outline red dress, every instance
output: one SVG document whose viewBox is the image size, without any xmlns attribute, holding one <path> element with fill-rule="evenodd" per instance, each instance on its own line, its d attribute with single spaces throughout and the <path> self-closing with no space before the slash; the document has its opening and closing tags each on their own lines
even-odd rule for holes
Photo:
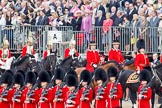
<svg viewBox="0 0 162 108">
<path fill-rule="evenodd" d="M 109 51 L 108 55 L 108 59 L 111 61 L 114 60 L 120 64 L 122 64 L 124 62 L 124 58 L 122 54 L 121 50 L 117 49 L 113 49 L 113 48 Z"/>
<path fill-rule="evenodd" d="M 141 71 L 145 66 L 149 66 L 150 64 L 149 60 L 147 56 L 148 55 L 142 54 L 137 54 L 136 58 L 134 63 L 136 67 L 136 69 L 139 67 Z"/>
<path fill-rule="evenodd" d="M 76 93 L 76 98 L 75 98 L 71 100 L 75 101 L 75 104 L 71 104 L 69 105 L 71 106 L 66 106 L 70 104 L 67 103 L 68 101 L 68 96 L 72 93 L 69 91 L 67 92 L 66 93 L 65 101 L 67 102 L 65 102 L 66 108 L 78 108 L 79 102 L 80 104 L 80 98 L 79 93 Z"/>
<path fill-rule="evenodd" d="M 2 62 L 6 62 L 6 58 L 10 58 L 11 56 L 11 52 L 8 48 L 7 50 L 7 54 L 8 52 L 7 57 L 4 58 L 3 55 L 3 51 L 5 50 L 1 49 L 0 50 L 0 58 Z M 1 63 L 0 65 L 1 67 Z"/>
<path fill-rule="evenodd" d="M 121 99 L 123 94 L 122 91 L 122 87 L 120 83 L 118 83 L 117 88 L 117 92 L 113 95 L 117 95 L 112 99 L 109 98 L 110 92 L 110 90 L 114 87 L 114 83 L 110 83 L 107 85 L 108 93 L 108 99 L 107 97 L 108 104 L 108 108 L 119 108 L 120 106 L 120 99 Z"/>
<path fill-rule="evenodd" d="M 10 108 L 12 101 L 12 99 L 14 91 L 13 89 L 10 89 L 7 94 L 7 96 L 2 97 L 8 100 L 6 101 L 4 101 L 0 102 L 0 108 Z M 0 90 L 0 98 L 1 96 L 1 95 L 4 90 L 3 88 L 1 89 Z"/>
<path fill-rule="evenodd" d="M 66 92 L 68 92 L 68 90 L 67 86 L 66 86 L 62 88 L 62 95 L 57 98 L 62 99 L 63 99 L 63 101 L 57 102 L 53 102 L 53 106 L 52 104 L 53 108 L 63 108 L 66 106 L 64 105 L 65 103 Z M 54 95 L 53 100 L 54 100 L 56 96 L 55 94 L 57 93 L 55 92 L 59 90 L 60 86 L 55 86 L 53 89 L 53 97 Z"/>
<path fill-rule="evenodd" d="M 151 107 L 150 102 L 150 100 L 152 96 L 152 89 L 149 87 L 147 91 L 147 93 L 142 94 L 144 95 L 144 99 L 138 99 L 138 108 L 151 108 L 150 105 Z M 138 92 L 138 96 L 140 93 L 141 88 L 142 90 L 142 84 L 140 87 L 139 85 Z"/>
<path fill-rule="evenodd" d="M 98 65 L 100 61 L 100 59 L 98 51 L 94 51 L 91 50 L 87 51 L 86 57 L 87 55 L 86 59 L 87 57 L 87 62 L 86 69 L 90 71 L 90 72 L 94 72 L 94 67 L 91 65 L 95 64 Z"/>
<path fill-rule="evenodd" d="M 24 108 L 37 108 L 37 104 L 39 100 L 39 93 L 40 93 L 39 89 L 35 89 L 37 90 L 34 90 L 34 95 L 29 98 L 35 99 L 33 100 L 29 103 L 24 102 Z M 26 87 L 26 91 L 25 94 L 26 92 L 25 96 L 25 100 L 28 98 L 27 95 L 29 91 L 28 87 L 27 89 Z"/>
<path fill-rule="evenodd" d="M 12 104 L 14 105 L 11 107 L 16 108 L 24 108 L 23 105 L 25 99 L 25 95 L 27 91 L 24 89 L 21 94 L 21 96 L 16 98 L 16 99 L 20 99 L 20 102 L 16 102 L 14 100 Z M 18 91 L 15 89 L 14 92 L 15 93 Z"/>
<path fill-rule="evenodd" d="M 53 96 L 55 94 L 52 93 L 52 89 L 49 89 L 47 95 L 46 93 L 45 98 L 46 98 L 48 99 L 42 102 L 39 100 L 39 105 L 37 105 L 41 107 L 39 108 L 52 108 L 50 107 L 52 102 Z M 40 91 L 40 97 L 41 95 L 44 90 L 44 88 L 41 88 Z"/>
<path fill-rule="evenodd" d="M 69 55 L 70 49 L 71 48 L 66 48 L 64 54 L 64 58 L 68 58 L 66 57 L 71 56 Z M 76 51 L 76 55 L 78 58 L 79 54 L 78 51 Z"/>
<path fill-rule="evenodd" d="M 90 100 L 83 101 L 85 100 L 80 100 L 80 108 L 91 108 L 90 104 L 91 104 L 93 97 L 93 91 L 91 87 L 89 90 L 89 94 L 86 96 L 84 97 L 86 97 Z M 80 90 L 79 95 L 80 93 L 80 99 L 82 96 L 82 94 L 85 89 L 86 91 L 86 88 L 82 87 Z"/>
<path fill-rule="evenodd" d="M 29 47 L 25 46 L 24 46 L 22 50 L 22 57 L 25 57 L 27 53 L 27 48 Z M 31 50 L 31 54 L 34 55 L 35 53 L 34 46 Z"/>
<path fill-rule="evenodd" d="M 95 108 L 106 108 L 106 102 L 108 94 L 107 96 L 108 91 L 107 93 L 107 88 L 105 86 L 104 90 L 104 94 L 103 95 L 102 94 L 103 98 L 98 100 L 95 99 Z M 97 91 L 100 87 L 101 86 L 96 86 L 95 89 L 95 98 L 97 95 Z"/>
</svg>

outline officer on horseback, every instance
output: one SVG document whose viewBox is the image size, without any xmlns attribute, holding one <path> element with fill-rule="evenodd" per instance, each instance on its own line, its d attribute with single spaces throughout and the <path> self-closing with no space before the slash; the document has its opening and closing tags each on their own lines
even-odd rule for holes
<svg viewBox="0 0 162 108">
<path fill-rule="evenodd" d="M 9 57 L 10 59 L 11 55 L 11 51 L 9 49 L 9 42 L 6 38 L 6 35 L 3 40 L 2 49 L 0 49 L 0 67 L 3 68 L 4 67 L 5 68 L 6 61 L 8 60 Z"/>
<path fill-rule="evenodd" d="M 22 50 L 22 58 L 26 56 L 26 54 L 33 55 L 34 57 L 35 52 L 33 44 L 33 40 L 32 33 L 30 31 L 27 42 L 27 45 L 24 46 Z"/>
<path fill-rule="evenodd" d="M 44 59 L 52 53 L 53 44 L 52 41 L 48 41 L 47 46 L 47 50 L 44 51 L 43 56 Z"/>
<path fill-rule="evenodd" d="M 148 58 L 146 54 L 145 53 L 145 45 L 144 40 L 138 40 L 137 45 L 137 49 L 138 47 L 139 53 L 137 55 L 135 60 L 134 63 L 136 67 L 137 72 L 139 72 L 145 68 L 143 67 L 146 67 L 150 65 L 149 59 Z"/>
<path fill-rule="evenodd" d="M 76 46 L 76 41 L 72 39 L 70 42 L 69 47 L 70 48 L 66 48 L 64 54 L 64 58 L 67 58 L 69 56 L 76 57 L 74 56 L 78 57 L 79 55 L 79 54 L 75 47 L 76 47 L 75 44 Z"/>
</svg>

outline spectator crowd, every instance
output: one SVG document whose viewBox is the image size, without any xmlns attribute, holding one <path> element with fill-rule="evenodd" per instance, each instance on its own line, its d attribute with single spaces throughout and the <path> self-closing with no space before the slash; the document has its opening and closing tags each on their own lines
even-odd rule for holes
<svg viewBox="0 0 162 108">
<path fill-rule="evenodd" d="M 66 26 L 72 26 L 74 31 L 83 31 L 86 36 L 85 41 L 89 43 L 91 40 L 88 34 L 94 30 L 98 32 L 94 34 L 98 37 L 96 37 L 98 49 L 103 50 L 103 45 L 108 48 L 110 40 L 109 41 L 110 36 L 113 36 L 112 39 L 119 39 L 120 43 L 124 43 L 124 48 L 126 51 L 126 53 L 129 53 L 131 45 L 134 45 L 137 38 L 145 40 L 145 45 L 153 51 L 157 52 L 158 50 L 157 48 L 159 44 L 158 40 L 159 40 L 160 29 L 155 28 L 158 27 L 162 27 L 162 0 L 1 0 L 0 9 L 0 25 L 4 26 L 8 25 L 12 26 L 13 25 L 21 25 L 28 26 L 33 25 L 31 26 L 37 25 L 41 26 L 48 25 L 55 27 Z M 99 29 L 94 29 L 94 26 L 99 26 Z M 110 27 L 119 27 L 113 29 L 113 33 Z M 7 27 L 6 27 L 6 29 L 12 29 Z M 153 45 L 153 47 L 149 46 Z"/>
</svg>

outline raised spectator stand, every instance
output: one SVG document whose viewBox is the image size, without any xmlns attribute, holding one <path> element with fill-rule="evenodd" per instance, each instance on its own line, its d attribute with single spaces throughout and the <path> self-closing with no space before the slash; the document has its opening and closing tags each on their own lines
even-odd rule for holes
<svg viewBox="0 0 162 108">
<path fill-rule="evenodd" d="M 54 27 L 50 26 L 22 26 L 16 25 L 18 26 L 1 26 L 0 40 L 0 44 L 2 43 L 4 35 L 5 37 L 5 34 L 10 43 L 10 50 L 11 48 L 13 54 L 17 52 L 17 54 L 21 52 L 22 46 L 26 44 L 26 41 L 29 34 L 31 31 L 34 41 L 34 46 L 38 53 L 39 53 L 41 57 L 43 52 L 46 48 L 46 45 L 47 41 L 52 39 L 54 45 L 53 49 L 57 49 L 58 53 L 57 52 L 58 56 L 62 58 L 64 53 L 65 48 L 69 47 L 69 42 L 72 38 L 76 40 L 76 47 L 80 54 L 86 54 L 86 51 L 89 46 L 88 44 L 92 41 L 96 42 L 97 46 L 96 46 L 98 50 L 104 52 L 106 56 L 108 52 L 112 47 L 112 41 L 115 40 L 119 40 L 120 42 L 120 49 L 121 49 L 123 53 L 128 54 L 132 51 L 137 50 L 136 45 L 137 40 L 140 39 L 144 39 L 145 43 L 146 52 L 149 53 L 160 53 L 162 47 L 161 43 L 162 43 L 161 37 L 162 39 L 162 28 L 144 28 L 118 27 L 109 27 L 109 32 L 105 33 L 103 33 L 103 28 L 105 27 L 93 27 L 91 31 L 89 32 L 79 31 L 75 31 L 74 32 L 73 27 L 67 26 Z M 140 34 L 140 29 L 145 29 L 146 33 Z M 156 34 L 158 35 L 153 35 Z"/>
</svg>

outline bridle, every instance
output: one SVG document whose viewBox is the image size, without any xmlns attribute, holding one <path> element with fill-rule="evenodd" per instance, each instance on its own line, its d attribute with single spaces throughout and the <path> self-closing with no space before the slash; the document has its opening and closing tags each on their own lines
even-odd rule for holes
<svg viewBox="0 0 162 108">
<path fill-rule="evenodd" d="M 153 74 L 159 81 L 162 87 L 162 81 L 160 79 L 158 75 L 158 74 L 162 75 L 162 74 L 159 73 L 156 69 L 153 69 L 153 67 L 151 67 L 151 70 L 152 70 Z M 157 71 L 155 72 L 155 71 Z M 155 71 L 154 70 L 155 70 Z M 158 74 L 157 73 L 158 73 Z"/>
</svg>

